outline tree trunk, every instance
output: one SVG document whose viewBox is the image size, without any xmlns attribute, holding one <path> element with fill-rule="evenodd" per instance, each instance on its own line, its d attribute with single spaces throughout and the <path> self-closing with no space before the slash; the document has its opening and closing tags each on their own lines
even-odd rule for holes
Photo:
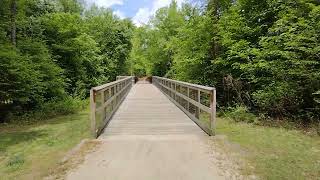
<svg viewBox="0 0 320 180">
<path fill-rule="evenodd" d="M 17 4 L 16 0 L 11 0 L 10 12 L 11 14 L 11 41 L 12 45 L 16 46 L 16 20 L 17 8 Z"/>
<path fill-rule="evenodd" d="M 220 0 L 209 0 L 208 4 L 207 11 L 209 11 L 214 24 L 217 24 L 219 19 L 220 19 L 220 11 L 219 13 L 220 7 Z M 216 59 L 218 57 L 219 49 L 220 49 L 219 45 L 217 41 L 218 40 L 214 38 L 211 43 L 211 46 L 210 55 L 212 59 Z M 216 34 L 215 35 L 216 37 Z"/>
</svg>

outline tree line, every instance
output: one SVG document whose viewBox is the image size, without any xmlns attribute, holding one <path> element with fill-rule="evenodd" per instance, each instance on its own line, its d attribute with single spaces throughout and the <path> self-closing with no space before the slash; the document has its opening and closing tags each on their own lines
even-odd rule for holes
<svg viewBox="0 0 320 180">
<path fill-rule="evenodd" d="M 130 20 L 126 19 L 122 20 L 114 15 L 110 9 L 99 8 L 95 6 L 87 9 L 82 3 L 75 0 L 1 0 L 0 13 L 0 98 L 1 117 L 2 121 L 8 112 L 14 112 L 12 113 L 31 111 L 41 108 L 45 103 L 61 102 L 75 98 L 85 99 L 88 95 L 89 89 L 94 86 L 110 81 L 114 80 L 116 75 L 121 74 L 125 74 L 127 71 L 123 65 L 127 61 L 131 48 L 131 38 L 133 29 L 133 25 Z"/>
<path fill-rule="evenodd" d="M 0 8 L 0 119 L 11 113 L 22 113 L 39 109 L 47 104 L 51 105 L 61 102 L 71 102 L 75 99 L 86 99 L 90 88 L 96 85 L 115 80 L 115 76 L 127 74 L 141 76 L 156 75 L 189 82 L 216 87 L 218 106 L 220 110 L 241 106 L 262 117 L 287 118 L 304 123 L 319 122 L 320 110 L 320 4 L 319 0 L 188 0 L 180 6 L 174 0 L 168 7 L 160 8 L 147 24 L 137 27 L 128 19 L 121 19 L 114 15 L 112 10 L 93 6 L 89 8 L 85 6 L 82 0 L 2 0 Z"/>
<path fill-rule="evenodd" d="M 180 6 L 174 1 L 169 6 L 159 9 L 149 23 L 135 29 L 132 39 L 133 48 L 130 54 L 129 68 L 132 73 L 140 76 L 149 75 L 156 75 L 216 87 L 217 91 L 218 108 L 223 110 L 228 107 L 245 106 L 250 111 L 260 115 L 261 117 L 288 118 L 302 123 L 319 122 L 320 112 L 319 106 L 320 78 L 320 2 L 316 0 L 210 0 L 206 1 L 191 1 Z"/>
</svg>

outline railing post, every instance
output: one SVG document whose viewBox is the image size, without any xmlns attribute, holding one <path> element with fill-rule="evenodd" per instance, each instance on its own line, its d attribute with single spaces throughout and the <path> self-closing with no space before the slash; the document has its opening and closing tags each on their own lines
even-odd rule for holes
<svg viewBox="0 0 320 180">
<path fill-rule="evenodd" d="M 187 103 L 187 111 L 190 112 L 190 104 L 188 100 Z M 188 86 L 187 89 L 187 97 L 190 98 L 190 93 L 189 95 L 190 91 Z"/>
<path fill-rule="evenodd" d="M 105 102 L 105 90 L 100 92 L 101 94 L 101 105 L 104 106 Z M 106 113 L 105 108 L 103 108 L 101 113 L 102 117 L 101 116 L 102 119 L 100 120 L 104 121 L 106 117 Z"/>
<path fill-rule="evenodd" d="M 90 109 L 91 115 L 90 113 L 91 117 L 91 132 L 93 137 L 95 138 L 97 137 L 96 130 L 96 107 L 95 96 L 95 92 L 92 88 L 90 91 Z"/>
<path fill-rule="evenodd" d="M 197 100 L 200 104 L 201 102 L 201 91 L 199 90 L 197 90 Z M 201 111 L 199 107 L 197 107 L 198 118 L 200 118 Z"/>
<path fill-rule="evenodd" d="M 211 126 L 210 129 L 212 133 L 212 135 L 215 135 L 215 131 L 216 117 L 216 89 L 213 89 L 210 94 L 210 107 L 211 111 L 210 126 Z"/>
<path fill-rule="evenodd" d="M 176 95 L 177 97 L 176 92 L 176 83 L 174 83 L 174 100 L 177 101 L 177 98 Z"/>
</svg>

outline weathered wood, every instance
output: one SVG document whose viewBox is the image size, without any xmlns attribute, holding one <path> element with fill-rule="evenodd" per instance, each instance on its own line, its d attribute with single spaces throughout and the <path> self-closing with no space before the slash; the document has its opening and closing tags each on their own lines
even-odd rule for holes
<svg viewBox="0 0 320 180">
<path fill-rule="evenodd" d="M 192 120 L 209 135 L 213 135 L 215 127 L 216 105 L 216 93 L 215 88 L 197 85 L 192 84 L 160 77 L 153 77 L 153 84 L 160 90 L 178 107 Z M 104 128 L 109 122 L 118 108 L 129 92 L 134 82 L 132 77 L 119 77 L 117 81 L 105 84 L 91 89 L 90 93 L 91 111 L 91 124 L 93 135 L 96 137 L 102 132 Z M 139 110 L 135 113 L 141 113 L 140 118 L 142 118 L 144 113 L 149 112 L 158 112 L 161 114 L 167 114 L 169 109 L 162 109 L 157 108 L 158 104 L 162 106 L 161 101 L 156 96 L 148 97 L 148 89 L 139 88 L 142 92 L 138 94 L 143 96 L 141 100 L 137 101 L 135 105 L 126 108 L 133 109 L 140 104 L 146 109 Z M 131 97 L 138 100 L 141 97 Z M 150 99 L 150 102 L 144 101 L 144 99 Z M 202 100 L 202 93 L 206 94 Z M 178 117 L 172 117 L 170 119 L 180 118 Z M 95 97 L 100 95 L 99 100 Z M 125 118 L 132 118 L 130 117 L 122 116 Z M 145 87 L 149 86 L 147 83 Z"/>
<path fill-rule="evenodd" d="M 104 106 L 105 104 L 105 95 L 104 91 L 102 91 L 100 92 L 101 96 L 101 102 L 103 105 L 102 106 L 105 107 L 101 109 L 102 119 L 105 119 L 106 115 L 105 106 Z"/>
<path fill-rule="evenodd" d="M 96 108 L 96 111 L 100 111 L 104 108 L 105 108 L 114 100 L 115 100 L 116 97 L 130 86 L 132 86 L 132 84 L 127 84 L 125 87 L 118 92 L 116 93 L 105 102 L 104 105 L 103 105 L 98 108 Z"/>
<path fill-rule="evenodd" d="M 210 127 L 207 126 L 192 114 L 186 109 L 182 106 L 175 100 L 166 94 L 164 92 L 164 96 L 165 94 L 169 100 L 170 100 L 178 107 L 192 120 L 204 131 L 208 134 L 211 135 L 212 135 L 212 130 L 211 132 Z"/>
<path fill-rule="evenodd" d="M 178 96 L 197 106 L 204 111 L 209 112 L 207 113 L 211 113 L 211 109 L 208 107 L 200 103 L 200 101 L 198 102 L 180 93 L 169 88 L 162 84 L 158 84 L 161 86 L 164 88 L 165 88 L 170 91 L 174 92 L 176 96 Z"/>
<path fill-rule="evenodd" d="M 91 122 L 91 128 L 92 136 L 95 137 L 97 136 L 96 131 L 96 119 L 95 115 L 96 111 L 95 108 L 96 110 L 95 97 L 95 92 L 92 88 L 90 91 L 90 106 Z"/>
<path fill-rule="evenodd" d="M 125 78 L 131 77 L 133 76 L 118 76 L 117 75 L 116 80 L 126 79 Z"/>
<path fill-rule="evenodd" d="M 156 76 L 152 76 L 153 79 L 163 80 L 173 82 L 177 84 L 178 84 L 182 85 L 186 87 L 190 87 L 196 89 L 197 89 L 203 92 L 210 93 L 210 91 L 214 90 L 216 88 L 212 87 L 204 86 L 196 84 L 193 84 L 181 81 L 174 80 L 166 78 Z"/>
<path fill-rule="evenodd" d="M 215 89 L 211 92 L 210 97 L 210 106 L 211 112 L 210 123 L 211 121 L 210 125 L 214 136 L 215 131 L 216 117 L 216 91 Z"/>
<path fill-rule="evenodd" d="M 90 92 L 91 122 L 91 127 L 93 136 L 96 137 L 100 134 L 120 105 L 130 90 L 134 82 L 131 76 L 116 81 L 92 88 Z M 98 100 L 97 95 L 101 96 Z M 98 104 L 97 100 L 100 101 Z M 107 94 L 107 96 L 104 95 Z"/>
<path fill-rule="evenodd" d="M 204 86 L 183 82 L 169 79 L 155 76 L 153 76 L 153 82 L 164 94 L 184 112 L 197 124 L 206 132 L 210 135 L 213 135 L 215 130 L 216 102 L 216 96 L 215 92 L 216 92 L 215 88 L 211 87 Z M 201 92 L 206 93 L 209 97 L 208 102 L 209 100 L 209 106 L 201 103 Z M 208 121 L 209 125 L 205 125 L 207 124 L 200 119 L 207 116 L 201 114 L 201 110 L 209 114 Z M 194 90 L 197 92 L 195 100 L 190 97 L 190 89 Z M 182 87 L 187 89 L 186 95 L 178 91 L 176 87 L 179 86 L 179 90 L 181 91 Z M 191 104 L 196 107 L 195 112 L 191 112 L 190 108 Z M 168 84 L 171 84 L 174 83 L 174 89 Z M 181 102 L 181 98 L 188 103 L 184 104 L 182 100 Z"/>
<path fill-rule="evenodd" d="M 128 95 L 117 111 L 111 119 L 109 125 L 100 136 L 99 138 L 109 137 L 116 135 L 179 135 L 183 134 L 194 135 L 206 135 L 192 120 L 163 94 L 158 88 L 151 84 L 141 83 L 137 83 L 130 91 Z"/>
<path fill-rule="evenodd" d="M 129 76 L 126 78 L 118 80 L 108 83 L 106 83 L 106 84 L 95 87 L 92 88 L 96 91 L 102 90 L 106 88 L 108 88 L 119 83 L 120 82 L 121 82 L 125 81 L 129 79 L 132 80 L 133 78 L 133 76 Z"/>
</svg>

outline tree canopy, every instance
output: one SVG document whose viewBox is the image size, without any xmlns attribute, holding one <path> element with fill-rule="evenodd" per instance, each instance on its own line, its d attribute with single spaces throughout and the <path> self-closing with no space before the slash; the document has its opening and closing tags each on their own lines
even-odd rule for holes
<svg viewBox="0 0 320 180">
<path fill-rule="evenodd" d="M 319 2 L 314 0 L 290 0 L 286 1 L 270 0 L 263 1 L 259 0 L 211 0 L 207 1 L 201 1 L 200 6 L 196 6 L 191 3 L 185 3 L 179 8 L 174 0 L 170 6 L 158 10 L 155 16 L 146 26 L 137 28 L 133 36 L 133 50 L 131 54 L 132 65 L 131 69 L 135 74 L 158 75 L 180 80 L 217 87 L 219 108 L 238 105 L 244 105 L 249 107 L 251 111 L 275 117 L 293 117 L 307 121 L 319 119 L 319 105 L 316 101 L 316 95 L 320 88 L 320 53 Z"/>
<path fill-rule="evenodd" d="M 93 6 L 89 9 L 85 9 L 82 4 L 75 0 L 3 0 L 0 9 L 0 37 L 1 41 L 0 48 L 0 100 L 1 104 L 9 103 L 21 110 L 31 110 L 40 106 L 43 102 L 64 100 L 67 96 L 86 98 L 91 87 L 113 80 L 117 74 L 123 74 L 127 71 L 123 65 L 128 58 L 131 50 L 131 40 L 133 25 L 129 20 L 122 20 L 115 16 L 111 10 Z"/>
<path fill-rule="evenodd" d="M 136 27 L 129 19 L 119 19 L 111 10 L 93 6 L 85 8 L 79 0 L 2 0 L 0 8 L 0 105 L 11 104 L 13 108 L 9 111 L 35 109 L 45 102 L 62 100 L 67 97 L 87 98 L 90 87 L 114 80 L 117 75 L 126 75 L 146 76 L 155 75 L 216 87 L 218 99 L 218 108 L 223 109 L 231 106 L 244 105 L 255 113 L 279 118 L 288 117 L 308 122 L 319 120 L 320 62 L 320 2 L 315 0 L 189 0 L 181 5 L 174 1 L 167 7 L 160 8 L 145 26 Z"/>
</svg>

